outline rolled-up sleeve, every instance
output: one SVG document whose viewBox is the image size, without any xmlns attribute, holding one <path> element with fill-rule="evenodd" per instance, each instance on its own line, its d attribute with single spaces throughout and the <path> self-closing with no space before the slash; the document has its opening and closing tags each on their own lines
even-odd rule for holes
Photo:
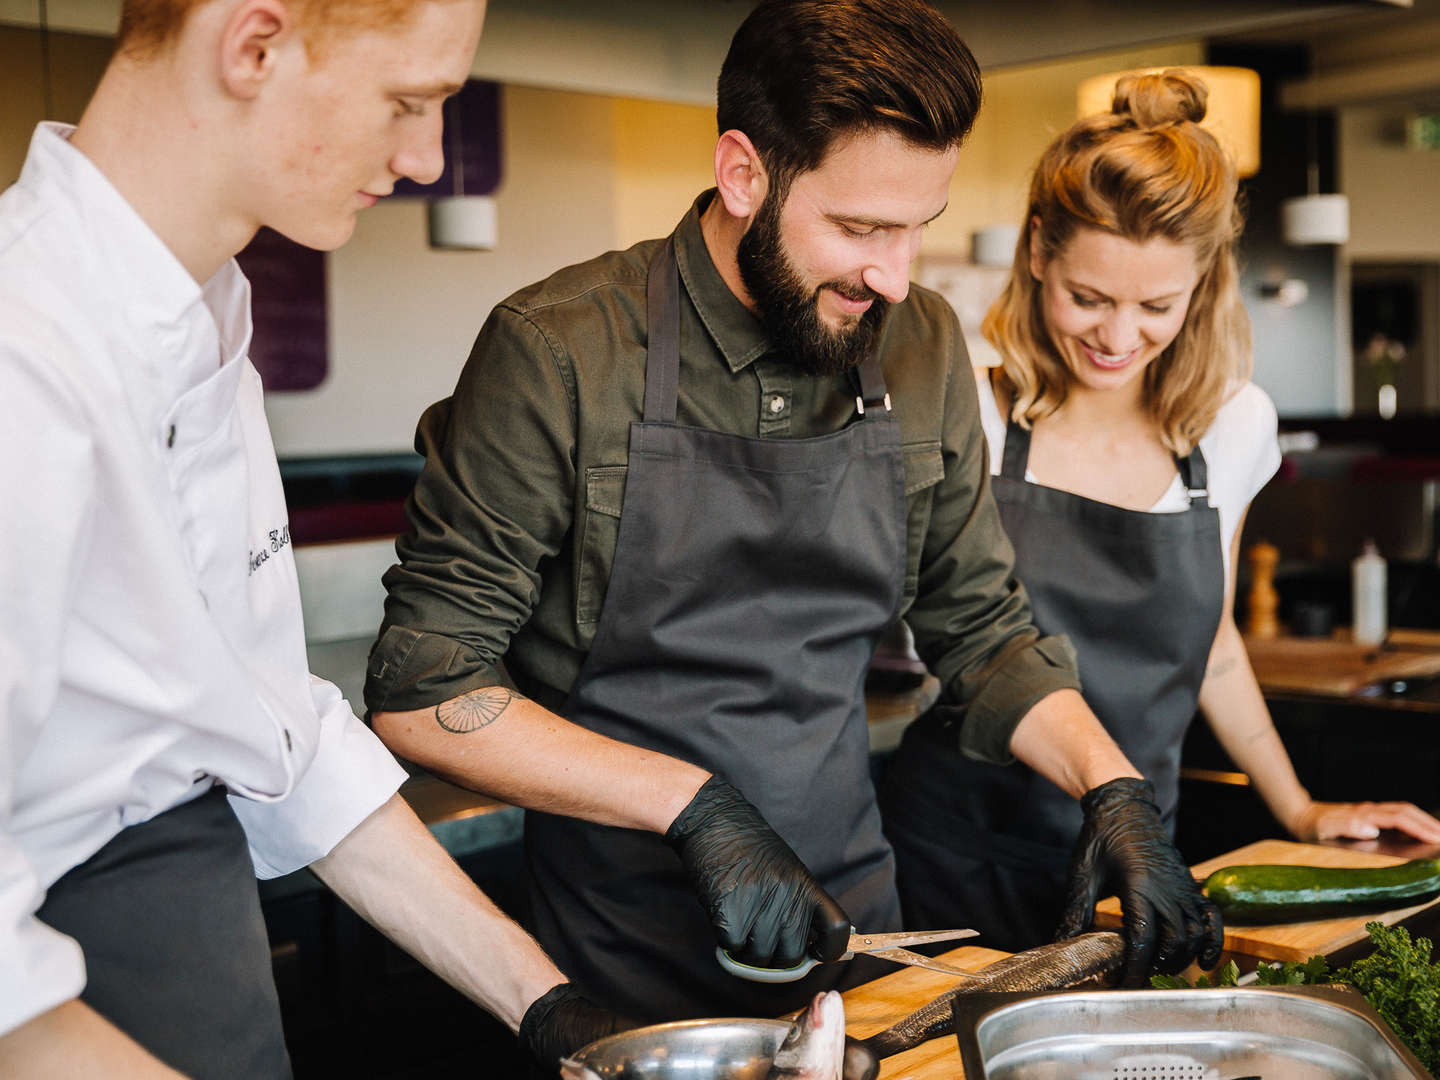
<svg viewBox="0 0 1440 1080">
<path fill-rule="evenodd" d="M 502 305 L 494 310 L 479 335 L 452 397 L 427 409 L 417 428 L 416 447 L 426 461 L 405 509 L 410 530 L 397 541 L 398 563 L 383 576 L 387 594 L 384 622 L 367 666 L 365 701 L 370 712 L 420 709 L 502 680 L 498 666 L 514 633 L 528 621 L 540 594 L 540 563 L 559 554 L 574 517 L 576 412 L 573 373 L 556 344 L 525 313 Z"/>
<path fill-rule="evenodd" d="M 1014 572 L 1014 551 L 1001 523 L 991 489 L 987 449 L 979 417 L 976 387 L 959 333 L 946 384 L 942 444 L 944 475 L 936 489 L 920 562 L 917 594 L 905 618 L 915 635 L 917 651 L 941 683 L 940 715 L 957 722 L 961 752 L 983 761 L 1006 764 L 1014 760 L 1008 745 L 1016 726 L 1033 705 L 1055 690 L 1080 687 L 1073 650 L 1065 637 L 1041 637 L 1033 624 L 1030 603 Z"/>
<path fill-rule="evenodd" d="M 319 737 L 314 757 L 285 798 L 268 803 L 231 795 L 229 801 L 246 832 L 256 876 L 264 880 L 293 872 L 329 854 L 339 842 L 397 792 L 407 773 L 369 728 L 359 720 L 336 686 L 311 674 L 311 695 L 319 717 Z"/>
</svg>

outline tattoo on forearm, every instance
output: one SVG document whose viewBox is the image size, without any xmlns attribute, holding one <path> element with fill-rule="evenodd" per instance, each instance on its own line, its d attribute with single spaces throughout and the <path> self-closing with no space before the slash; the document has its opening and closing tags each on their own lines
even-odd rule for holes
<svg viewBox="0 0 1440 1080">
<path fill-rule="evenodd" d="M 447 731 L 454 733 L 471 733 L 496 721 L 514 700 L 521 700 L 522 696 L 502 686 L 491 686 L 474 690 L 436 706 L 435 717 L 438 724 Z"/>
<path fill-rule="evenodd" d="M 1208 670 L 1205 677 L 1207 679 L 1214 679 L 1229 673 L 1238 665 L 1238 659 L 1233 656 L 1228 656 L 1217 660 Z"/>
</svg>

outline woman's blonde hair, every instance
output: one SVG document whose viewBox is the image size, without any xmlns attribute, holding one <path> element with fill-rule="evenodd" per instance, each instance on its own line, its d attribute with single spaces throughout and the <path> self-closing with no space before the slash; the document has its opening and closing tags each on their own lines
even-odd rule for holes
<svg viewBox="0 0 1440 1080">
<path fill-rule="evenodd" d="M 1093 228 L 1140 243 L 1155 237 L 1194 247 L 1201 274 L 1179 335 L 1144 371 L 1144 405 L 1158 425 L 1164 445 L 1176 454 L 1186 455 L 1209 427 L 1228 394 L 1250 375 L 1252 360 L 1249 321 L 1240 299 L 1235 249 L 1242 227 L 1234 165 L 1213 137 L 1198 125 L 1206 112 L 1207 88 L 1197 77 L 1182 70 L 1123 77 L 1116 85 L 1111 112 L 1084 118 L 1055 139 L 1040 158 L 1032 178 L 1025 221 L 1007 284 L 982 323 L 982 332 L 1003 358 L 997 381 L 1011 403 L 1011 416 L 1025 426 L 1054 412 L 1067 398 L 1072 376 L 1047 333 L 1043 317 L 1041 287 L 1030 271 L 1030 231 L 1047 261 L 1062 250 L 1079 228 Z"/>
</svg>

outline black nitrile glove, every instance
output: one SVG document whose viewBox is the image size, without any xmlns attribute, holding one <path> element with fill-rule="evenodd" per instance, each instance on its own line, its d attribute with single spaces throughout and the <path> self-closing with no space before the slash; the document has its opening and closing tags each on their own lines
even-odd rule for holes
<svg viewBox="0 0 1440 1080">
<path fill-rule="evenodd" d="M 709 916 L 719 944 L 738 962 L 754 966 L 784 968 L 797 966 L 808 952 L 822 962 L 836 960 L 846 949 L 851 928 L 848 917 L 753 806 L 731 785 L 712 775 L 677 816 L 665 834 L 665 841 L 679 854 L 693 888 Z"/>
<path fill-rule="evenodd" d="M 636 1027 L 634 1022 L 591 1003 L 574 984 L 567 982 L 558 985 L 531 1003 L 523 1017 L 517 1033 L 522 1050 L 530 1059 L 533 1074 L 548 1077 L 557 1076 L 561 1058 L 569 1056 L 602 1037 Z"/>
<path fill-rule="evenodd" d="M 1125 982 L 1137 984 L 1154 969 L 1166 973 L 1179 973 L 1194 958 L 1208 971 L 1218 963 L 1223 943 L 1223 927 L 1218 909 L 1204 896 L 1167 834 L 1154 800 L 1154 789 L 1148 781 L 1129 777 L 1112 780 L 1087 792 L 1081 800 L 1084 822 L 1069 868 L 1068 900 L 1056 937 L 1058 941 L 1090 930 L 1097 898 L 1115 891 L 1121 900 L 1126 943 Z"/>
<path fill-rule="evenodd" d="M 842 1075 L 842 1080 L 875 1080 L 878 1074 L 880 1065 L 879 1059 L 864 1043 L 847 1035 L 845 1039 L 845 1050 Z"/>
</svg>

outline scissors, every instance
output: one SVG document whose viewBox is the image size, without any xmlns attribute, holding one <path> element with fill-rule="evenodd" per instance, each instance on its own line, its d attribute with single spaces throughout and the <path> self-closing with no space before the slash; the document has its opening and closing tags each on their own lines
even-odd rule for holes
<svg viewBox="0 0 1440 1080">
<path fill-rule="evenodd" d="M 847 960 L 860 953 L 955 976 L 980 978 L 976 973 L 909 950 L 905 946 L 960 939 L 978 936 L 978 930 L 964 929 L 909 933 L 860 934 L 852 926 L 847 949 L 837 960 Z M 788 968 L 772 968 L 748 965 L 736 960 L 722 947 L 717 947 L 716 954 L 721 967 L 731 974 L 752 981 L 768 983 L 784 983 L 800 979 L 821 961 L 807 956 L 799 965 Z"/>
</svg>

